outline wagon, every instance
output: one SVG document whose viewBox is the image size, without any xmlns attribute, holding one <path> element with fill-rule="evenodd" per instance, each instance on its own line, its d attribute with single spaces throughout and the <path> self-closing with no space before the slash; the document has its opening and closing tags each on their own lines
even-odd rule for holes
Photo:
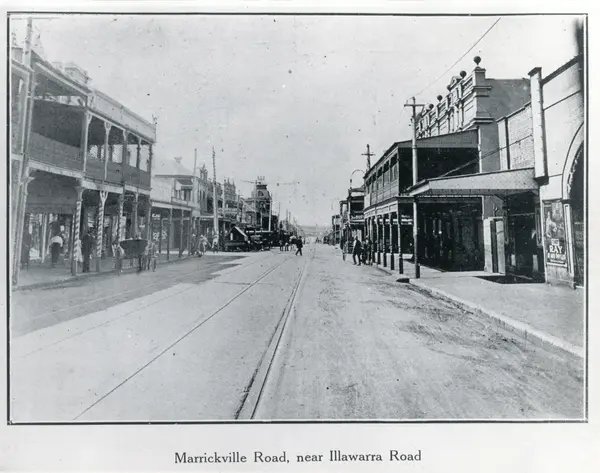
<svg viewBox="0 0 600 473">
<path fill-rule="evenodd" d="M 237 226 L 233 226 L 230 230 L 226 238 L 225 243 L 225 251 L 248 251 L 250 246 L 249 238 L 242 228 Z"/>
</svg>

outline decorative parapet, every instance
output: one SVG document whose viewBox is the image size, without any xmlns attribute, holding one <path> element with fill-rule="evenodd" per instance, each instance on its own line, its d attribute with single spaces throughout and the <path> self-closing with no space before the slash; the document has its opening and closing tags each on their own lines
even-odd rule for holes
<svg viewBox="0 0 600 473">
<path fill-rule="evenodd" d="M 95 90 L 92 95 L 90 101 L 90 109 L 102 115 L 108 119 L 134 132 L 144 139 L 152 143 L 156 143 L 156 126 L 129 109 L 116 100 L 97 90 Z"/>
</svg>

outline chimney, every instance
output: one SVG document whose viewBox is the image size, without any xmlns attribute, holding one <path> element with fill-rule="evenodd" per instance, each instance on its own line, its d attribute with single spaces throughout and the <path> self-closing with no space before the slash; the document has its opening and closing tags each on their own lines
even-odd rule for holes
<svg viewBox="0 0 600 473">
<path fill-rule="evenodd" d="M 63 65 L 64 73 L 69 77 L 78 83 L 83 85 L 87 85 L 89 81 L 89 77 L 86 71 L 75 63 L 70 62 Z"/>
</svg>

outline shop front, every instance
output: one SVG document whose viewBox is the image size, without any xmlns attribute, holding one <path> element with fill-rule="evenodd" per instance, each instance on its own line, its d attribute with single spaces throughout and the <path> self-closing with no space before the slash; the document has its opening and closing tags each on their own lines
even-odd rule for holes
<svg viewBox="0 0 600 473">
<path fill-rule="evenodd" d="M 508 196 L 505 200 L 504 205 L 505 209 L 503 222 L 506 234 L 504 252 L 506 273 L 523 276 L 537 280 L 544 280 L 543 241 L 541 226 L 539 200 L 537 193 L 524 193 Z"/>
<path fill-rule="evenodd" d="M 480 199 L 466 198 L 446 198 L 440 202 L 419 204 L 419 232 L 421 236 L 419 248 L 419 256 L 421 263 L 434 268 L 450 271 L 465 271 L 482 270 L 484 265 L 482 250 L 483 245 L 482 208 Z"/>
<path fill-rule="evenodd" d="M 73 245 L 72 240 L 72 231 L 73 219 L 76 207 L 77 195 L 75 188 L 77 181 L 73 178 L 37 171 L 32 175 L 33 179 L 28 188 L 28 196 L 26 205 L 20 261 L 22 266 L 28 267 L 32 263 L 68 267 Z M 50 240 L 57 235 L 61 237 L 62 243 L 59 252 L 53 260 L 50 249 Z"/>
<path fill-rule="evenodd" d="M 426 180 L 409 189 L 409 194 L 421 200 L 434 196 L 441 200 L 453 198 L 457 200 L 452 204 L 447 203 L 432 210 L 424 204 L 420 206 L 424 237 L 423 238 L 422 258 L 444 269 L 457 270 L 476 269 L 499 274 L 512 273 L 537 278 L 545 272 L 541 259 L 541 241 L 539 226 L 536 222 L 536 204 L 539 200 L 537 182 L 533 179 L 533 168 L 516 169 Z M 501 201 L 499 206 L 494 205 L 494 216 L 483 218 L 482 207 L 485 201 Z M 478 204 L 473 203 L 473 199 L 479 200 Z"/>
</svg>

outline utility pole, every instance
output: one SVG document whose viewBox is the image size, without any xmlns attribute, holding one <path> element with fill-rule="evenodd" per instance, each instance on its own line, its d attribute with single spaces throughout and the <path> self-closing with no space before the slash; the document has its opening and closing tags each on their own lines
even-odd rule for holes
<svg viewBox="0 0 600 473">
<path fill-rule="evenodd" d="M 224 177 L 223 186 L 223 216 L 225 219 L 226 207 L 226 190 L 225 192 L 226 186 L 226 180 Z"/>
<path fill-rule="evenodd" d="M 193 195 L 192 196 L 192 202 L 200 206 L 200 199 L 198 198 L 199 190 L 199 186 L 198 181 L 196 177 L 197 167 L 197 147 L 194 150 L 194 160 L 193 179 L 192 184 L 193 182 L 192 191 Z M 190 235 L 192 232 L 192 223 L 194 219 L 191 211 L 190 218 Z M 198 220 L 195 221 L 198 222 Z"/>
<path fill-rule="evenodd" d="M 15 241 L 14 240 L 13 268 L 12 281 L 14 285 L 18 284 L 20 270 L 21 260 L 22 243 L 24 231 L 28 185 L 32 179 L 29 175 L 29 144 L 32 125 L 32 119 L 34 104 L 34 100 L 36 81 L 36 74 L 35 70 L 31 74 L 28 83 L 28 89 L 23 91 L 26 95 L 24 107 L 21 111 L 24 117 L 24 128 L 22 128 L 24 136 L 22 152 L 22 159 L 19 164 L 18 175 L 18 186 L 16 204 Z M 24 49 L 23 54 L 23 63 L 31 69 L 33 23 L 32 18 L 28 16 Z"/>
<path fill-rule="evenodd" d="M 213 146 L 212 152 L 213 166 L 213 233 L 213 240 L 215 235 L 219 236 L 218 235 L 218 217 L 217 213 L 218 201 L 217 185 L 216 174 L 216 156 L 215 151 Z"/>
<path fill-rule="evenodd" d="M 423 107 L 425 104 L 417 104 L 414 96 L 412 99 L 412 104 L 406 104 L 403 106 L 412 108 L 412 163 L 413 185 L 416 185 L 418 181 L 418 164 L 417 155 L 416 132 L 416 107 Z M 413 247 L 415 271 L 415 279 L 420 279 L 420 267 L 418 257 L 418 211 L 417 198 L 414 196 L 413 203 Z"/>
<path fill-rule="evenodd" d="M 370 146 L 371 145 L 367 144 L 367 152 L 362 154 L 363 156 L 367 156 L 367 170 L 370 169 L 371 165 L 371 161 L 370 160 L 371 156 L 374 156 L 374 153 L 371 153 L 370 150 Z"/>
<path fill-rule="evenodd" d="M 272 224 L 272 195 L 270 191 L 269 194 L 269 222 L 268 231 L 271 232 Z"/>
<path fill-rule="evenodd" d="M 194 178 L 196 177 L 197 163 L 197 148 L 195 148 L 194 151 L 194 169 L 193 174 Z"/>
<path fill-rule="evenodd" d="M 31 67 L 32 44 L 33 28 L 33 22 L 31 17 L 28 17 L 27 22 L 27 26 L 25 39 L 25 43 L 23 53 L 23 62 L 26 66 Z"/>
</svg>

